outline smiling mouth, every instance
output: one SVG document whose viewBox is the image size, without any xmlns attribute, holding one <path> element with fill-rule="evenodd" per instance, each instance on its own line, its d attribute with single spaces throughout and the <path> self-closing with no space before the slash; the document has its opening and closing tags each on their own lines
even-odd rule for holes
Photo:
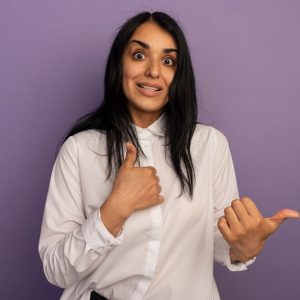
<svg viewBox="0 0 300 300">
<path fill-rule="evenodd" d="M 151 86 L 143 84 L 137 83 L 137 86 L 140 88 L 142 88 L 146 90 L 153 91 L 159 91 L 163 89 L 161 87 Z"/>
</svg>

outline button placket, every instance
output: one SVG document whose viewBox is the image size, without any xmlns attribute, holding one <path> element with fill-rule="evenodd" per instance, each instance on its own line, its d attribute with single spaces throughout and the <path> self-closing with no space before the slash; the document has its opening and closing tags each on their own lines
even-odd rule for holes
<svg viewBox="0 0 300 300">
<path fill-rule="evenodd" d="M 140 144 L 141 147 L 146 156 L 147 157 L 142 156 L 140 157 L 141 165 L 144 166 L 148 166 L 153 164 L 152 152 L 151 145 L 151 132 L 150 132 L 146 129 L 142 129 L 139 134 Z"/>
<path fill-rule="evenodd" d="M 146 165 L 152 165 L 153 163 L 152 152 L 151 145 L 151 141 L 149 140 L 144 140 L 142 141 L 141 142 L 141 146 L 144 153 L 145 153 L 146 157 L 143 157 L 142 155 L 142 160 L 145 164 Z"/>
<path fill-rule="evenodd" d="M 147 251 L 145 257 L 145 265 L 143 275 L 140 280 L 137 286 L 131 299 L 134 300 L 139 300 L 143 298 L 153 279 L 155 272 L 157 264 L 160 247 L 160 236 L 162 224 L 162 216 L 161 209 L 159 205 L 149 207 L 145 212 L 150 213 L 151 223 L 151 227 L 148 228 L 147 234 L 149 237 L 147 244 Z M 144 132 L 143 136 L 139 135 L 139 141 L 142 149 L 146 156 L 146 159 L 141 155 L 141 166 L 154 166 L 154 162 L 152 149 L 152 145 L 154 141 L 154 137 L 152 136 L 151 132 Z"/>
</svg>

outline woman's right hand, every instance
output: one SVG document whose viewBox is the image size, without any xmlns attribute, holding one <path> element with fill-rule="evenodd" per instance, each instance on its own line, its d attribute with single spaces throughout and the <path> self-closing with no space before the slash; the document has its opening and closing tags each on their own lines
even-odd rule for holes
<svg viewBox="0 0 300 300">
<path fill-rule="evenodd" d="M 133 211 L 143 209 L 162 203 L 164 200 L 160 194 L 161 190 L 161 186 L 159 184 L 159 178 L 155 168 L 150 166 L 146 167 L 136 167 L 134 166 L 137 156 L 137 151 L 135 147 L 132 143 L 128 142 L 126 146 L 127 151 L 125 159 L 118 171 L 111 194 L 101 207 L 100 209 L 102 222 L 113 235 L 117 235 L 123 224 Z"/>
</svg>

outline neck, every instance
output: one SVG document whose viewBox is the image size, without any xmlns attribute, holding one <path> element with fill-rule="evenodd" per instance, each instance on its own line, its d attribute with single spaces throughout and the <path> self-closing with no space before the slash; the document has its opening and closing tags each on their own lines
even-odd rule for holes
<svg viewBox="0 0 300 300">
<path fill-rule="evenodd" d="M 148 112 L 143 113 L 139 112 L 140 113 L 136 114 L 130 111 L 131 117 L 132 115 L 133 122 L 135 125 L 141 128 L 146 128 L 150 126 L 153 123 L 161 116 L 163 112 L 161 111 L 160 111 L 156 113 L 146 113 Z"/>
</svg>

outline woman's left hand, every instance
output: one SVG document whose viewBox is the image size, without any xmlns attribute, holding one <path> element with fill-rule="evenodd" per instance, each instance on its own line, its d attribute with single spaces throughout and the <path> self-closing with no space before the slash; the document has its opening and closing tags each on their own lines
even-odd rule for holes
<svg viewBox="0 0 300 300">
<path fill-rule="evenodd" d="M 259 254 L 262 249 L 267 238 L 276 231 L 285 220 L 289 218 L 299 219 L 300 215 L 297 211 L 289 209 L 283 209 L 279 211 L 273 216 L 268 218 L 264 218 L 252 200 L 248 197 L 242 197 L 241 199 L 233 200 L 230 206 L 225 208 L 224 211 L 225 216 L 220 217 L 218 221 L 218 227 L 225 240 L 228 242 L 231 247 L 230 256 L 232 262 L 239 262 L 237 261 L 245 262 Z"/>
</svg>

